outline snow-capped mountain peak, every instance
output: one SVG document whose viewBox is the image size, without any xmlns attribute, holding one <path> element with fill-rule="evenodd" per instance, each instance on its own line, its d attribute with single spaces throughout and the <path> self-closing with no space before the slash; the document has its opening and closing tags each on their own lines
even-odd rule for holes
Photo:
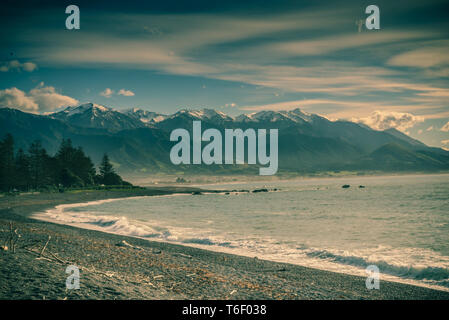
<svg viewBox="0 0 449 320">
<path fill-rule="evenodd" d="M 167 116 L 165 115 L 150 111 L 141 109 L 139 108 L 133 108 L 125 110 L 121 112 L 146 124 L 151 123 L 156 123 L 164 120 Z"/>
<path fill-rule="evenodd" d="M 67 122 L 75 126 L 93 128 L 101 128 L 113 131 L 117 131 L 127 129 L 132 129 L 145 126 L 141 122 L 127 115 L 105 106 L 89 102 L 89 103 L 82 104 L 76 107 L 69 107 L 61 111 L 50 114 L 50 117 Z"/>
<path fill-rule="evenodd" d="M 104 112 L 113 111 L 112 109 L 101 105 L 89 102 L 89 103 L 82 104 L 78 106 L 70 106 L 63 110 L 62 111 L 53 113 L 53 115 L 60 114 L 62 113 L 69 117 L 74 115 L 77 114 L 83 113 L 87 111 L 98 112 Z"/>
</svg>

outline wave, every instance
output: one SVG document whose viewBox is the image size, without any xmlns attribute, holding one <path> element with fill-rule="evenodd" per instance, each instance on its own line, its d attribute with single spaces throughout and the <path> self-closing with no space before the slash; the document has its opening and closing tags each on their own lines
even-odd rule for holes
<svg viewBox="0 0 449 320">
<path fill-rule="evenodd" d="M 232 245 L 231 242 L 225 241 L 224 242 L 213 240 L 209 238 L 189 238 L 181 241 L 182 243 L 189 244 L 196 244 L 212 246 L 218 246 L 231 248 L 235 248 L 237 246 Z"/>
<path fill-rule="evenodd" d="M 151 240 L 165 241 L 200 247 L 206 247 L 211 250 L 220 251 L 248 256 L 258 256 L 259 258 L 290 263 L 337 272 L 366 276 L 364 270 L 369 265 L 376 265 L 379 269 L 383 278 L 387 280 L 412 280 L 413 284 L 449 289 L 449 257 L 440 255 L 435 251 L 419 248 L 395 248 L 388 246 L 380 246 L 373 248 L 342 250 L 323 248 L 316 248 L 301 244 L 285 243 L 275 239 L 242 238 L 237 239 L 228 235 L 215 234 L 206 229 L 196 230 L 161 226 L 158 222 L 144 222 L 130 220 L 122 216 L 98 215 L 83 208 L 89 205 L 121 200 L 119 199 L 104 200 L 79 204 L 60 205 L 43 213 L 33 215 L 37 219 L 89 229 Z M 80 210 L 66 210 L 77 208 Z"/>
<path fill-rule="evenodd" d="M 423 249 L 411 248 L 394 249 L 389 247 L 384 247 L 380 246 L 371 250 L 376 253 L 374 257 L 370 257 L 359 255 L 349 252 L 335 253 L 328 250 L 314 249 L 305 249 L 305 254 L 307 257 L 340 264 L 364 268 L 370 265 L 376 265 L 382 274 L 386 274 L 405 279 L 419 280 L 429 284 L 434 284 L 446 287 L 449 287 L 449 262 L 447 257 L 439 257 L 442 259 L 436 259 L 438 254 L 434 252 L 423 252 Z M 420 262 L 417 258 L 414 264 L 406 264 L 402 263 L 404 257 L 409 256 L 408 252 L 420 253 L 425 256 L 420 259 L 430 260 L 430 257 L 424 257 L 430 254 L 433 256 L 431 261 Z M 395 257 L 394 251 L 401 251 L 402 260 Z M 443 260 L 447 260 L 439 265 L 435 265 L 435 260 Z M 379 259 L 379 255 L 385 257 Z M 385 252 L 383 254 L 377 251 Z"/>
</svg>

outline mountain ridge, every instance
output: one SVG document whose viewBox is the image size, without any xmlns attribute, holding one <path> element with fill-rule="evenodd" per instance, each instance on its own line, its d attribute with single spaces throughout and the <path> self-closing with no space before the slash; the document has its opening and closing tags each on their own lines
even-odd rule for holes
<svg viewBox="0 0 449 320">
<path fill-rule="evenodd" d="M 169 140 L 170 131 L 177 128 L 184 128 L 191 132 L 193 120 L 201 120 L 203 129 L 215 128 L 221 131 L 227 128 L 279 129 L 279 168 L 286 171 L 305 172 L 350 170 L 367 171 L 371 170 L 386 171 L 436 171 L 449 169 L 449 152 L 442 149 L 430 147 L 396 130 L 377 131 L 350 121 L 331 121 L 318 115 L 303 112 L 299 108 L 287 111 L 264 111 L 233 117 L 212 109 L 193 110 L 183 109 L 170 115 L 166 115 L 136 108 L 121 111 L 92 103 L 87 103 L 76 107 L 72 107 L 47 115 L 36 115 L 9 108 L 0 108 L 0 136 L 10 132 L 17 141 L 18 147 L 26 149 L 33 140 L 40 139 L 49 152 L 54 152 L 63 138 L 71 138 L 74 144 L 83 147 L 95 162 L 99 161 L 103 153 L 108 153 L 120 172 L 162 172 L 243 173 L 252 171 L 249 166 L 217 166 L 174 166 L 169 159 L 169 152 L 174 143 Z M 404 158 L 413 160 L 404 162 Z"/>
</svg>

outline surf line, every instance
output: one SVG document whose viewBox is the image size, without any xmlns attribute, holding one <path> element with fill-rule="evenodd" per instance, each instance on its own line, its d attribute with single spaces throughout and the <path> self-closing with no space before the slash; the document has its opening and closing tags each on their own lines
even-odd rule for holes
<svg viewBox="0 0 449 320">
<path fill-rule="evenodd" d="M 267 129 L 258 129 L 257 132 L 253 129 L 249 128 L 244 131 L 241 129 L 224 129 L 225 138 L 224 147 L 224 164 L 234 164 L 234 140 L 235 142 L 235 164 L 245 164 L 245 137 L 247 141 L 248 150 L 247 155 L 247 164 L 256 164 L 258 159 L 259 165 L 267 165 L 269 166 L 259 168 L 259 175 L 274 175 L 278 169 L 278 129 L 270 129 L 270 139 L 267 146 Z M 210 128 L 201 133 L 201 121 L 193 121 L 192 136 L 192 144 L 189 131 L 183 128 L 179 128 L 172 131 L 170 136 L 170 140 L 179 142 L 173 146 L 170 152 L 170 159 L 172 163 L 176 165 L 185 164 L 190 165 L 191 163 L 195 165 L 202 164 L 210 165 L 213 164 L 223 164 L 223 138 L 221 133 L 218 129 Z M 209 142 L 202 150 L 202 141 Z M 192 145 L 192 163 L 191 160 L 191 143 Z M 269 154 L 266 152 L 269 146 Z"/>
</svg>

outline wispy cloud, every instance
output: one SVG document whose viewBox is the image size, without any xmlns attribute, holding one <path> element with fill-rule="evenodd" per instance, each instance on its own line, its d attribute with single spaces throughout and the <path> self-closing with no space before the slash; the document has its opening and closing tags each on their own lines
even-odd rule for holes
<svg viewBox="0 0 449 320">
<path fill-rule="evenodd" d="M 318 10 L 307 8 L 263 15 L 233 14 L 228 13 L 174 14 L 107 13 L 107 19 L 85 13 L 83 17 L 84 25 L 93 24 L 99 19 L 104 23 L 86 32 L 75 34 L 57 30 L 18 34 L 16 40 L 31 44 L 23 51 L 40 65 L 79 66 L 86 68 L 120 68 L 130 70 L 150 70 L 158 74 L 190 76 L 221 80 L 271 89 L 290 95 L 287 102 L 280 102 L 280 95 L 271 93 L 272 100 L 255 102 L 253 106 L 235 99 L 239 109 L 252 110 L 287 107 L 298 104 L 312 112 L 324 113 L 331 118 L 369 117 L 375 111 L 387 111 L 414 114 L 421 117 L 445 117 L 449 115 L 447 100 L 449 93 L 448 84 L 439 78 L 449 75 L 447 52 L 449 40 L 444 32 L 434 28 L 412 28 L 392 26 L 375 32 L 358 32 L 354 21 L 360 18 L 349 5 L 338 10 Z M 101 94 L 105 97 L 111 97 L 115 94 L 133 97 L 134 91 L 123 89 L 116 91 L 108 89 Z M 421 5 L 414 2 L 411 7 Z M 304 95 L 306 99 L 298 99 Z"/>
<path fill-rule="evenodd" d="M 395 66 L 402 66 L 411 67 L 426 68 L 444 65 L 449 65 L 449 40 L 441 40 L 437 41 L 426 42 L 423 48 L 408 51 L 397 55 L 388 60 L 388 64 Z"/>
<path fill-rule="evenodd" d="M 291 110 L 296 108 L 300 108 L 310 112 L 321 114 L 332 120 L 340 119 L 355 120 L 368 116 L 377 111 L 383 112 L 410 113 L 414 114 L 425 119 L 449 117 L 449 112 L 448 108 L 436 109 L 432 105 L 424 106 L 420 104 L 392 104 L 387 101 L 381 101 L 377 102 L 353 100 L 341 99 L 303 99 L 301 100 L 295 100 L 259 105 L 252 105 L 242 106 L 240 109 L 248 111 L 275 110 Z"/>
<path fill-rule="evenodd" d="M 288 56 L 295 56 L 322 55 L 341 50 L 349 50 L 363 47 L 381 45 L 392 43 L 405 42 L 409 40 L 418 40 L 436 36 L 439 34 L 434 32 L 412 31 L 382 31 L 384 32 L 364 33 L 349 33 L 341 35 L 335 35 L 309 40 L 300 40 L 272 43 L 264 46 L 263 51 L 269 51 Z M 263 48 L 259 47 L 254 50 L 260 50 Z"/>
</svg>

